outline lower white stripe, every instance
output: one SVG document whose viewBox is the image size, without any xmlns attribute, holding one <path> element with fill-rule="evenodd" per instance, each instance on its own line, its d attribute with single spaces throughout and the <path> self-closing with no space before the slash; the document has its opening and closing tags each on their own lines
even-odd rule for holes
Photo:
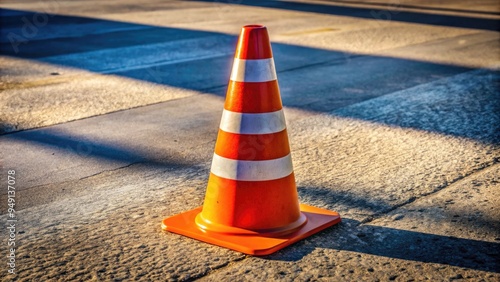
<svg viewBox="0 0 500 282">
<path fill-rule="evenodd" d="M 214 154 L 211 170 L 212 173 L 220 177 L 228 179 L 246 181 L 262 181 L 278 179 L 288 176 L 293 172 L 292 160 L 290 154 L 284 157 L 276 159 L 261 161 L 249 161 L 235 160 L 222 157 L 216 154 Z"/>
<path fill-rule="evenodd" d="M 280 132 L 286 128 L 286 124 L 284 114 L 282 110 L 274 111 L 276 112 L 260 113 L 241 113 L 224 110 L 221 118 L 220 129 L 227 132 L 241 134 L 266 134 Z"/>
<path fill-rule="evenodd" d="M 233 64 L 232 72 L 230 78 L 232 81 L 243 82 L 261 82 L 272 81 L 277 79 L 274 62 L 273 58 L 265 59 L 246 60 L 242 59 L 235 58 Z"/>
</svg>

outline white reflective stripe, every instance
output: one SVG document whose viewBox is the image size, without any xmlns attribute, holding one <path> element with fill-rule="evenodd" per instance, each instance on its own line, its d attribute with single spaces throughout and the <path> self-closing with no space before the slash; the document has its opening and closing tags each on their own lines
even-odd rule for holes
<svg viewBox="0 0 500 282">
<path fill-rule="evenodd" d="M 262 181 L 278 179 L 288 176 L 293 172 L 292 160 L 290 154 L 284 157 L 276 159 L 259 161 L 251 161 L 235 160 L 222 157 L 214 153 L 211 170 L 212 173 L 220 177 L 228 179 L 246 181 Z"/>
<path fill-rule="evenodd" d="M 246 134 L 266 134 L 280 132 L 286 128 L 286 124 L 284 114 L 282 110 L 274 111 L 276 112 L 260 113 L 241 113 L 224 110 L 221 118 L 220 129 L 229 133 Z"/>
<path fill-rule="evenodd" d="M 273 58 L 265 59 L 247 60 L 235 58 L 230 79 L 233 81 L 242 82 L 261 82 L 272 81 L 277 79 L 274 62 Z"/>
</svg>

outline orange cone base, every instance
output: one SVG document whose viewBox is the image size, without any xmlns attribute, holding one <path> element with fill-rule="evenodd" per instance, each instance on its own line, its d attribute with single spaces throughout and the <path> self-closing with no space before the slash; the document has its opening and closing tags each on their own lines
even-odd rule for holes
<svg viewBox="0 0 500 282">
<path fill-rule="evenodd" d="M 260 235 L 244 235 L 223 233 L 209 232 L 201 230 L 195 222 L 195 218 L 201 212 L 202 207 L 164 219 L 162 222 L 162 229 L 189 237 L 208 243 L 238 251 L 246 254 L 258 256 L 268 255 L 309 236 L 340 222 L 341 218 L 337 212 L 326 210 L 302 204 L 300 204 L 300 210 L 307 218 L 306 224 L 296 231 L 286 235 L 274 237 Z"/>
</svg>

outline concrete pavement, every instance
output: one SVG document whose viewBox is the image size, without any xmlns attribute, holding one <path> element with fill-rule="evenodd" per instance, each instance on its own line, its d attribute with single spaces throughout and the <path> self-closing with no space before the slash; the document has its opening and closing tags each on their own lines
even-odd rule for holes
<svg viewBox="0 0 500 282">
<path fill-rule="evenodd" d="M 2 179 L 5 184 L 8 170 L 16 170 L 16 276 L 0 271 L 1 278 L 23 281 L 221 280 L 346 281 L 446 281 L 450 280 L 499 281 L 500 214 L 499 203 L 500 115 L 498 33 L 499 6 L 493 1 L 471 7 L 464 1 L 446 5 L 423 5 L 414 0 L 390 5 L 357 1 L 244 2 L 178 1 L 165 2 L 150 0 L 137 5 L 134 1 L 106 2 L 2 2 L 1 74 L 0 99 Z M 344 222 L 272 255 L 259 259 L 161 231 L 160 219 L 202 205 L 236 37 L 242 25 L 255 22 L 267 25 L 270 33 L 286 115 L 300 200 L 305 203 L 339 211 Z M 7 223 L 7 186 L 0 192 L 1 219 Z M 26 38 L 13 48 L 12 33 Z M 26 18 L 36 29 L 23 31 Z M 2 229 L 1 238 L 8 238 L 8 229 Z M 7 253 L 7 239 L 1 248 Z"/>
</svg>

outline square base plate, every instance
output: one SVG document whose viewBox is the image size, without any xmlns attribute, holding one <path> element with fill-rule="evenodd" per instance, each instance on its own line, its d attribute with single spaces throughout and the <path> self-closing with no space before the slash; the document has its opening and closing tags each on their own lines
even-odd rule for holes
<svg viewBox="0 0 500 282">
<path fill-rule="evenodd" d="M 309 236 L 340 222 L 341 218 L 337 212 L 326 210 L 302 204 L 300 204 L 300 210 L 307 218 L 306 224 L 294 232 L 286 235 L 275 237 L 252 235 L 243 235 L 222 233 L 208 232 L 199 229 L 195 222 L 195 217 L 202 211 L 202 207 L 164 219 L 162 222 L 162 229 L 189 237 L 208 243 L 238 251 L 246 254 L 258 256 L 267 255 L 275 252 L 283 248 Z"/>
</svg>

